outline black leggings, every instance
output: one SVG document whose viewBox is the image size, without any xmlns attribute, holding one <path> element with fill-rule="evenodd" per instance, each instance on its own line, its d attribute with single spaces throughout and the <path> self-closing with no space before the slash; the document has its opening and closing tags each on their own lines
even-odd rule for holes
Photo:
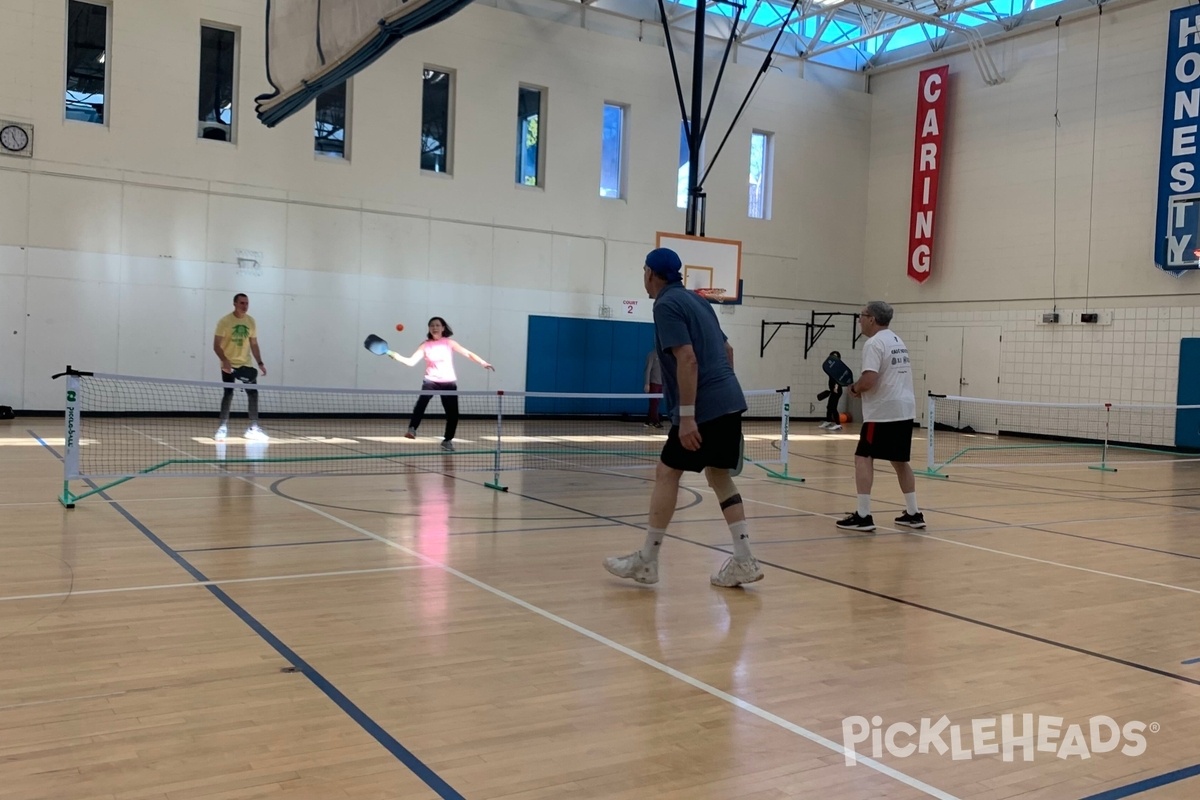
<svg viewBox="0 0 1200 800">
<path fill-rule="evenodd" d="M 841 398 L 841 394 L 835 394 L 831 393 L 827 399 L 826 421 L 835 424 L 840 422 L 840 418 L 838 410 L 839 402 Z"/>
<path fill-rule="evenodd" d="M 439 395 L 446 414 L 446 423 L 444 435 L 444 440 L 449 441 L 454 438 L 459 418 L 459 409 L 458 398 L 456 394 Z M 434 395 L 422 394 L 417 401 L 408 427 L 414 431 L 419 427 L 429 403 Z M 446 391 L 457 390 L 457 382 L 448 382 L 442 383 L 427 381 L 423 381 L 421 390 L 442 390 Z"/>
</svg>

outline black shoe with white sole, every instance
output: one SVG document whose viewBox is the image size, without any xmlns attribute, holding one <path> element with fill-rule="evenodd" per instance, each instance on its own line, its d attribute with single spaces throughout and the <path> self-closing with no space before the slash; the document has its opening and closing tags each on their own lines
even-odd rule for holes
<svg viewBox="0 0 1200 800">
<path fill-rule="evenodd" d="M 921 511 L 914 514 L 910 514 L 906 512 L 894 520 L 895 524 L 901 526 L 916 529 L 923 529 L 927 526 Z"/>
<path fill-rule="evenodd" d="M 872 515 L 861 516 L 856 512 L 837 522 L 836 527 L 840 529 L 866 531 L 873 531 L 876 527 Z"/>
</svg>

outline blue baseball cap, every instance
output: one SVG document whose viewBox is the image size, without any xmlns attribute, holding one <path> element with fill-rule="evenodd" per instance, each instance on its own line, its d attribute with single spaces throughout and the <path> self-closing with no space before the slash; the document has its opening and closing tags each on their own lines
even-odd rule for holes
<svg viewBox="0 0 1200 800">
<path fill-rule="evenodd" d="M 658 248 L 648 253 L 645 260 L 645 266 L 668 282 L 677 282 L 682 280 L 682 263 L 678 254 L 673 250 L 666 248 Z"/>
</svg>

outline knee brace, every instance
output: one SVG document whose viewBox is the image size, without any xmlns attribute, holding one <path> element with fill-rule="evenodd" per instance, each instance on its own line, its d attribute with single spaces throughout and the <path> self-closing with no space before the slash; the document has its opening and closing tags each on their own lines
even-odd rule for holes
<svg viewBox="0 0 1200 800">
<path fill-rule="evenodd" d="M 705 468 L 706 480 L 715 493 L 722 510 L 743 502 L 735 484 L 727 469 Z"/>
</svg>

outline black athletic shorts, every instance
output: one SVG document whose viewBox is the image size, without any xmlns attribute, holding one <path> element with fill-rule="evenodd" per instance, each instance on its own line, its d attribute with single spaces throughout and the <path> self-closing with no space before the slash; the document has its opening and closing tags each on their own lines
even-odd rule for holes
<svg viewBox="0 0 1200 800">
<path fill-rule="evenodd" d="M 672 469 L 694 472 L 700 472 L 706 467 L 733 469 L 738 466 L 741 446 L 742 412 L 737 412 L 698 424 L 701 441 L 701 447 L 695 451 L 686 450 L 679 439 L 679 425 L 672 425 L 660 457 L 661 462 Z"/>
<path fill-rule="evenodd" d="M 860 436 L 855 455 L 896 462 L 910 462 L 913 427 L 913 420 L 885 422 L 866 422 L 862 424 Z"/>
<path fill-rule="evenodd" d="M 231 373 L 221 372 L 222 381 L 226 383 L 233 383 L 237 381 L 248 384 L 256 384 L 257 380 L 258 372 L 255 368 L 247 366 L 234 367 Z"/>
</svg>

